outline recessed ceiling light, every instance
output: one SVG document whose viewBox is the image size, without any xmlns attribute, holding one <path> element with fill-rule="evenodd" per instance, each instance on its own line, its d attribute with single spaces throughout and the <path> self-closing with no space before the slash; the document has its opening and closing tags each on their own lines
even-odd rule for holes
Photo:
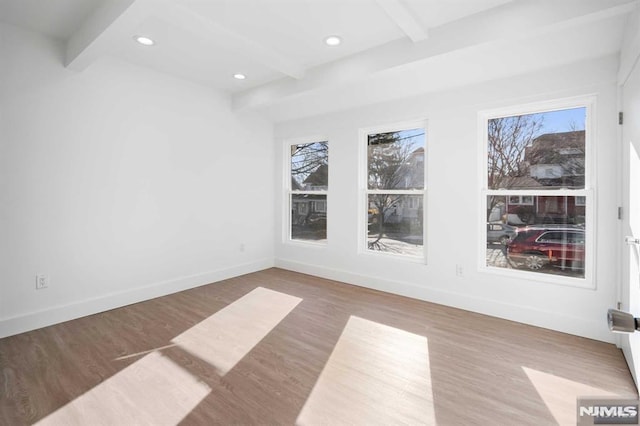
<svg viewBox="0 0 640 426">
<path fill-rule="evenodd" d="M 333 35 L 329 36 L 324 39 L 325 44 L 329 46 L 337 46 L 341 44 L 342 40 L 339 36 Z"/>
<path fill-rule="evenodd" d="M 246 79 L 246 75 L 241 73 L 237 73 L 233 75 L 234 78 L 238 80 L 242 80 Z"/>
<path fill-rule="evenodd" d="M 145 46 L 152 46 L 156 43 L 152 39 L 144 36 L 142 36 L 136 35 L 138 36 L 134 36 L 134 40 L 141 44 Z"/>
</svg>

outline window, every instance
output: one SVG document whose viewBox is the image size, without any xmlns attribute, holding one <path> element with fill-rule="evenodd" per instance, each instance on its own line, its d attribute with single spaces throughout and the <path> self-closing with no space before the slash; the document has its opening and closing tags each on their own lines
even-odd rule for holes
<svg viewBox="0 0 640 426">
<path fill-rule="evenodd" d="M 325 213 L 326 211 L 326 201 L 322 200 L 323 201 L 314 201 L 312 204 L 312 209 L 316 212 Z"/>
<path fill-rule="evenodd" d="M 364 240 L 366 251 L 424 258 L 424 230 L 425 160 L 425 127 L 405 127 L 401 130 L 378 132 L 366 132 L 366 186 L 364 190 L 365 208 L 362 214 L 366 224 Z"/>
<path fill-rule="evenodd" d="M 541 274 L 551 281 L 571 282 L 584 286 L 590 276 L 590 232 L 589 225 L 591 193 L 589 167 L 589 115 L 592 99 L 584 102 L 538 108 L 516 114 L 491 113 L 483 114 L 481 119 L 485 144 L 485 174 L 482 200 L 486 216 L 481 229 L 486 229 L 482 260 L 484 268 Z M 490 226 L 485 227 L 484 222 L 488 224 L 500 224 L 511 229 L 510 234 L 500 239 Z"/>
<path fill-rule="evenodd" d="M 289 238 L 293 240 L 313 242 L 326 242 L 327 234 L 327 201 L 328 179 L 328 143 L 325 141 L 290 145 L 290 176 L 289 200 L 290 206 L 289 229 Z"/>
<path fill-rule="evenodd" d="M 513 196 L 509 196 L 509 204 L 512 205 L 532 205 L 533 203 L 533 197 L 531 196 L 527 196 L 511 195 Z"/>
</svg>

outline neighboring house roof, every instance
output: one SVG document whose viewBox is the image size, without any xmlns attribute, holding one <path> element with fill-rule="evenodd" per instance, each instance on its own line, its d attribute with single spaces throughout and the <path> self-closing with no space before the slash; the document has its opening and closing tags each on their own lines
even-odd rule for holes
<svg viewBox="0 0 640 426">
<path fill-rule="evenodd" d="M 544 186 L 565 187 L 583 187 L 585 171 L 585 130 L 545 134 L 534 139 L 531 145 L 525 149 L 524 162 L 529 170 L 529 175 Z"/>
<path fill-rule="evenodd" d="M 585 131 L 575 131 L 543 134 L 532 141 L 531 146 L 525 148 L 524 160 L 530 165 L 543 164 L 562 164 L 569 157 L 580 157 L 584 158 L 585 148 Z"/>
<path fill-rule="evenodd" d="M 328 178 L 328 165 L 322 164 L 303 181 L 304 187 L 315 186 L 315 187 L 322 186 L 327 186 Z"/>
<path fill-rule="evenodd" d="M 536 189 L 544 186 L 537 180 L 529 176 L 518 176 L 516 177 L 505 177 L 500 181 L 499 188 L 520 189 Z"/>
</svg>

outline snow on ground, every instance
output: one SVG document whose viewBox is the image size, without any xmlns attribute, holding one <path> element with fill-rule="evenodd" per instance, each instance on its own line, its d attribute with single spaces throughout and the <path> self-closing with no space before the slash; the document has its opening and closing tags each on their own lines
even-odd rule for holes
<svg viewBox="0 0 640 426">
<path fill-rule="evenodd" d="M 419 257 L 424 256 L 424 250 L 422 245 L 413 244 L 389 238 L 384 237 L 375 244 L 376 238 L 368 238 L 368 246 L 370 250 L 403 255 Z"/>
</svg>

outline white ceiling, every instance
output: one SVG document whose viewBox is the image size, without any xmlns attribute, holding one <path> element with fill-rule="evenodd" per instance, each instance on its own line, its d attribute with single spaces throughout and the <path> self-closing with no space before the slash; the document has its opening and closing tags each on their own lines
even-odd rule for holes
<svg viewBox="0 0 640 426">
<path fill-rule="evenodd" d="M 16 25 L 38 32 L 47 36 L 60 39 L 68 39 L 80 26 L 87 17 L 92 14 L 105 0 L 51 0 L 47 1 L 39 0 L 0 0 L 0 21 Z"/>
<path fill-rule="evenodd" d="M 430 91 L 525 72 L 523 64 L 531 68 L 549 67 L 619 51 L 627 15 L 637 7 L 637 0 L 0 0 L 0 20 L 62 40 L 67 48 L 66 67 L 81 72 L 102 56 L 111 56 L 228 92 L 237 109 L 256 109 L 268 113 L 277 120 L 388 99 L 421 91 Z M 132 41 L 136 34 L 149 36 L 157 42 L 155 46 L 146 48 Z M 324 46 L 323 39 L 332 33 L 343 38 L 343 45 L 336 47 Z M 245 81 L 233 80 L 232 75 L 238 71 L 248 75 Z"/>
</svg>

